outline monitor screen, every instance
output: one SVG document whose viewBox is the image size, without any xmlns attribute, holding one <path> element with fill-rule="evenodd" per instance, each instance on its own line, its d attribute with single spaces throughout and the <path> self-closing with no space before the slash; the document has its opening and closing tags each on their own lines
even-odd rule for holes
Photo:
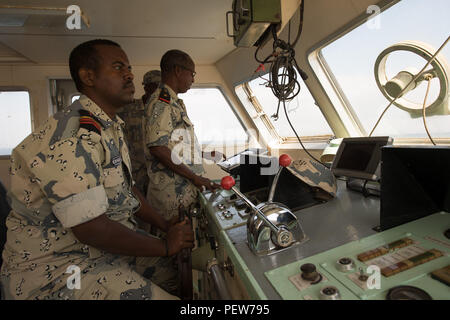
<svg viewBox="0 0 450 320">
<path fill-rule="evenodd" d="M 392 139 L 386 136 L 387 137 L 370 137 L 344 138 L 341 143 L 332 164 L 332 172 L 337 176 L 343 176 L 351 178 L 356 178 L 368 180 L 378 180 L 380 177 L 380 173 L 381 147 L 392 143 Z"/>
</svg>

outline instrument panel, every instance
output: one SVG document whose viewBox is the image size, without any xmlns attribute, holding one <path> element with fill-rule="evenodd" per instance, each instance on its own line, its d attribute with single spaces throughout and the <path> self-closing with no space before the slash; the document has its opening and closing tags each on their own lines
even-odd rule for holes
<svg viewBox="0 0 450 320">
<path fill-rule="evenodd" d="M 450 299 L 449 277 L 450 271 L 450 240 L 444 235 L 450 226 L 450 214 L 446 212 L 439 212 L 432 215 L 341 246 L 269 271 L 265 272 L 265 276 L 283 299 L 324 300 L 352 300 L 415 299 L 419 300 L 434 299 Z"/>
</svg>

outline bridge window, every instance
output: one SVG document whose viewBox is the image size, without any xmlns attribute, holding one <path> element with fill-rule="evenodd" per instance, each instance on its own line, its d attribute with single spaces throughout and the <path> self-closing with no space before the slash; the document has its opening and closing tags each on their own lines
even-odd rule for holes
<svg viewBox="0 0 450 320">
<path fill-rule="evenodd" d="M 0 90 L 0 114 L 2 115 L 0 118 L 0 156 L 9 156 L 14 148 L 32 131 L 30 101 L 29 92 L 24 90 Z"/>
<path fill-rule="evenodd" d="M 450 8 L 448 0 L 423 1 L 417 0 L 402 0 L 385 10 L 380 14 L 369 19 L 343 36 L 321 48 L 319 56 L 326 71 L 331 81 L 335 83 L 334 88 L 338 88 L 340 96 L 350 114 L 354 116 L 362 134 L 369 135 L 382 113 L 390 102 L 382 93 L 376 83 L 374 69 L 377 58 L 382 51 L 395 44 L 406 41 L 422 42 L 434 48 L 433 53 L 442 45 L 449 35 L 450 25 L 448 14 Z M 427 89 L 427 81 L 422 81 L 417 87 L 401 98 L 413 102 L 420 107 L 417 112 L 413 113 L 404 108 L 391 105 L 373 132 L 373 136 L 388 135 L 398 138 L 407 138 L 422 139 L 427 137 L 421 110 Z M 390 53 L 386 61 L 386 73 L 387 79 L 392 79 L 399 72 L 411 67 L 419 71 L 425 66 L 426 60 L 413 52 L 401 50 Z M 432 137 L 441 138 L 450 138 L 450 106 L 446 100 L 426 116 L 426 123 Z M 435 78 L 430 81 L 430 88 L 426 106 L 430 106 L 439 94 L 439 80 Z M 450 43 L 440 53 L 448 63 L 450 56 Z M 447 66 L 448 78 L 450 71 Z M 427 70 L 432 69 L 429 65 Z"/>
<path fill-rule="evenodd" d="M 195 132 L 200 144 L 220 145 L 231 145 L 244 144 L 248 141 L 248 136 L 241 123 L 234 112 L 229 102 L 225 97 L 221 90 L 217 87 L 210 87 L 206 88 L 192 88 L 183 94 L 178 94 L 183 101 L 186 107 L 189 118 L 194 123 Z"/>
<path fill-rule="evenodd" d="M 267 132 L 269 139 L 274 140 L 279 143 L 284 142 L 298 142 L 297 138 L 286 117 L 283 104 L 278 107 L 278 101 L 268 84 L 268 74 L 262 76 L 236 87 L 236 93 L 256 125 L 262 133 Z M 297 72 L 297 80 L 300 85 L 300 93 L 293 99 L 285 103 L 288 117 L 296 132 L 300 136 L 302 140 L 307 142 L 325 140 L 329 139 L 333 136 L 333 132 L 317 104 L 302 79 Z"/>
</svg>

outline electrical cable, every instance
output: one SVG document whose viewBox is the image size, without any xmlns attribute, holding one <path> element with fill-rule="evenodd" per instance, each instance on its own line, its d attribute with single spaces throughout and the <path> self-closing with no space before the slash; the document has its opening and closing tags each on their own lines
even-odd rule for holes
<svg viewBox="0 0 450 320">
<path fill-rule="evenodd" d="M 277 113 L 271 116 L 276 121 L 278 117 L 280 105 L 282 101 L 287 121 L 305 152 L 313 159 L 326 167 L 326 166 L 317 159 L 306 149 L 291 122 L 287 113 L 286 102 L 292 100 L 300 93 L 301 87 L 299 82 L 297 79 L 297 71 L 305 81 L 308 77 L 304 71 L 300 69 L 295 59 L 295 52 L 293 48 L 297 43 L 302 32 L 303 24 L 304 0 L 303 0 L 300 9 L 300 17 L 299 26 L 296 38 L 292 44 L 290 44 L 290 21 L 289 24 L 288 41 L 287 43 L 277 37 L 275 26 L 272 26 L 271 32 L 274 40 L 272 53 L 262 61 L 255 59 L 259 62 L 264 64 L 268 62 L 271 57 L 275 58 L 271 62 L 269 74 L 269 85 L 271 88 L 273 93 L 278 100 Z M 259 46 L 255 53 L 255 58 L 257 58 L 257 53 L 260 48 Z"/>
<path fill-rule="evenodd" d="M 297 79 L 297 71 L 303 80 L 307 80 L 308 76 L 299 66 L 295 58 L 295 52 L 294 48 L 298 41 L 302 32 L 303 26 L 304 0 L 303 0 L 300 7 L 300 18 L 298 31 L 294 42 L 290 44 L 290 21 L 288 32 L 288 43 L 278 38 L 276 31 L 276 26 L 272 24 L 270 31 L 274 40 L 273 45 L 272 52 L 263 60 L 258 59 L 258 53 L 262 45 L 261 41 L 255 52 L 255 60 L 260 63 L 259 67 L 256 69 L 255 73 L 261 69 L 267 63 L 271 63 L 269 71 L 269 85 L 274 95 L 278 100 L 278 105 L 276 113 L 271 116 L 275 122 L 279 117 L 279 112 L 280 104 L 283 103 L 283 107 L 285 112 L 286 118 L 290 126 L 303 149 L 312 159 L 328 168 L 327 166 L 317 159 L 306 149 L 291 122 L 287 113 L 286 102 L 291 100 L 298 96 L 301 89 L 299 81 Z"/>
<path fill-rule="evenodd" d="M 436 145 L 429 132 L 426 121 L 426 116 L 425 112 L 426 106 L 426 101 L 428 96 L 431 83 L 432 76 L 429 74 L 428 73 L 425 77 L 425 80 L 427 80 L 427 88 L 423 104 L 422 113 L 423 120 L 425 129 L 428 136 L 433 145 Z"/>
<path fill-rule="evenodd" d="M 305 152 L 314 160 L 319 163 L 327 169 L 329 169 L 326 165 L 316 158 L 306 149 L 301 140 L 295 129 L 292 124 L 288 116 L 286 108 L 285 101 L 283 101 L 283 105 L 285 113 L 286 118 L 290 126 L 297 138 Z"/>
<path fill-rule="evenodd" d="M 299 28 L 296 39 L 295 38 L 293 45 L 292 43 L 292 47 L 295 47 L 299 39 L 302 32 L 303 26 L 303 20 L 304 4 L 305 0 L 302 0 L 300 7 L 300 13 Z"/>
</svg>

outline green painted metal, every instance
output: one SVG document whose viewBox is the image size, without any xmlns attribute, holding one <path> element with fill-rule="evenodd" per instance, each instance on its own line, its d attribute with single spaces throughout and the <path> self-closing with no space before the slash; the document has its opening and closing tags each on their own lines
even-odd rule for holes
<svg viewBox="0 0 450 320">
<path fill-rule="evenodd" d="M 385 299 L 388 291 L 395 286 L 404 285 L 416 286 L 426 291 L 435 299 L 450 299 L 450 290 L 448 286 L 431 278 L 430 273 L 450 264 L 450 242 L 443 234 L 450 225 L 450 212 L 440 212 L 368 237 L 360 240 L 351 242 L 344 245 L 293 263 L 269 271 L 264 274 L 271 284 L 283 299 L 318 299 L 320 289 L 326 286 L 335 286 L 340 291 L 342 299 L 351 300 L 380 300 Z M 368 265 L 358 260 L 357 255 L 361 253 L 405 237 L 413 239 L 416 245 L 426 250 L 434 248 L 443 252 L 443 256 L 399 273 L 389 277 L 381 276 L 380 289 L 363 289 L 350 279 L 349 275 L 357 272 L 361 266 L 365 272 Z M 289 277 L 301 274 L 300 266 L 306 263 L 313 263 L 316 267 L 318 272 L 325 276 L 326 280 L 301 291 L 290 281 Z M 345 272 L 337 270 L 337 261 L 343 257 L 349 257 L 355 262 L 356 267 L 353 271 Z"/>
<path fill-rule="evenodd" d="M 234 23 L 233 21 L 234 29 L 234 44 L 237 46 L 250 46 L 254 44 L 267 28 L 272 24 L 277 24 L 281 22 L 281 4 L 280 0 L 235 0 L 233 4 L 234 16 L 233 14 Z"/>
<path fill-rule="evenodd" d="M 253 22 L 260 22 L 281 23 L 281 5 L 280 0 L 252 0 L 253 14 Z"/>
<path fill-rule="evenodd" d="M 244 261 L 237 251 L 233 244 L 227 235 L 225 231 L 220 231 L 220 240 L 232 262 L 235 269 L 238 273 L 251 299 L 256 300 L 268 300 L 265 294 L 252 274 Z"/>
<path fill-rule="evenodd" d="M 226 230 L 237 227 L 241 226 L 247 223 L 247 218 L 242 218 L 239 214 L 238 210 L 233 206 L 227 206 L 226 210 L 229 210 L 232 214 L 232 219 L 227 219 L 222 215 L 222 211 L 212 206 L 212 204 L 206 200 L 210 198 L 211 194 L 203 195 L 205 194 L 200 194 L 201 203 L 207 210 L 210 216 L 213 220 L 216 226 L 221 230 Z M 221 190 L 221 196 L 228 197 L 234 193 L 229 190 Z"/>
<path fill-rule="evenodd" d="M 235 270 L 238 274 L 244 285 L 250 298 L 256 300 L 267 300 L 267 297 L 248 268 L 245 262 L 239 254 L 234 245 L 226 233 L 226 230 L 235 227 L 246 224 L 246 219 L 239 218 L 238 214 L 234 215 L 232 220 L 225 220 L 220 218 L 220 212 L 215 208 L 211 204 L 208 200 L 211 194 L 203 195 L 205 194 L 200 194 L 200 202 L 205 211 L 208 220 L 211 225 L 208 227 L 208 231 L 217 239 L 220 245 L 218 249 L 219 251 L 224 250 L 227 256 L 229 256 L 233 264 Z M 224 197 L 228 197 L 234 193 L 232 191 L 222 190 L 221 193 Z M 234 207 L 228 209 L 235 210 Z M 209 244 L 205 244 L 205 246 L 209 246 Z M 201 252 L 209 250 L 205 249 Z"/>
</svg>

